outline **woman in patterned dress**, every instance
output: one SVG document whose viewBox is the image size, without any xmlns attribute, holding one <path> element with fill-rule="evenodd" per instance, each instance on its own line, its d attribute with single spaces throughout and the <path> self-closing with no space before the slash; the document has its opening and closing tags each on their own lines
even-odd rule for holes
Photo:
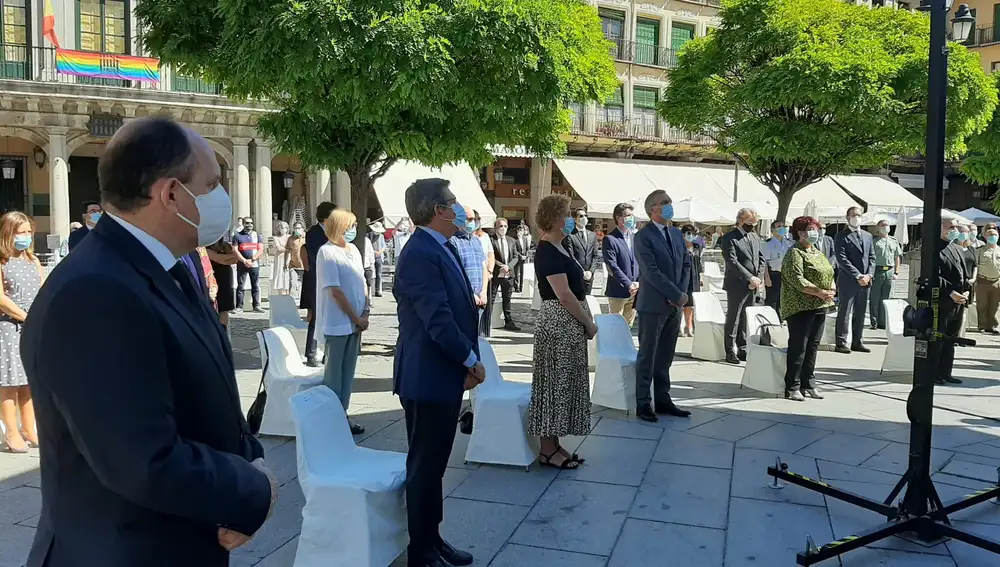
<svg viewBox="0 0 1000 567">
<path fill-rule="evenodd" d="M 3 283 L 0 293 L 0 413 L 5 431 L 6 451 L 14 453 L 26 453 L 30 446 L 38 446 L 38 440 L 31 394 L 20 356 L 19 345 L 22 324 L 40 288 L 44 275 L 43 268 L 32 250 L 33 228 L 30 218 L 21 212 L 13 211 L 0 216 L 0 274 Z M 18 410 L 20 414 L 20 424 L 18 420 Z"/>
<path fill-rule="evenodd" d="M 542 302 L 534 330 L 532 395 L 528 412 L 528 433 L 540 436 L 541 446 L 539 461 L 542 465 L 563 469 L 576 469 L 584 460 L 560 447 L 559 438 L 568 435 L 588 435 L 590 428 L 590 403 L 587 341 L 596 335 L 597 328 L 584 300 L 586 291 L 583 269 L 563 247 L 562 241 L 573 229 L 573 220 L 569 215 L 570 198 L 556 194 L 543 198 L 539 203 L 535 218 L 536 225 L 542 232 L 534 257 L 537 286 Z"/>
</svg>

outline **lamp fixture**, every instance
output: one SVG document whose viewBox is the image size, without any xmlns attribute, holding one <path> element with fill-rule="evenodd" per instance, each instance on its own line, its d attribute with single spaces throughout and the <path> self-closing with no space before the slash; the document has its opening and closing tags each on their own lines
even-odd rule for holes
<svg viewBox="0 0 1000 567">
<path fill-rule="evenodd" d="M 970 37 L 976 18 L 972 14 L 968 5 L 963 3 L 959 5 L 955 13 L 955 17 L 951 20 L 952 24 L 952 33 L 954 41 L 961 43 L 965 43 Z"/>
<path fill-rule="evenodd" d="M 4 159 L 0 164 L 0 171 L 2 171 L 2 175 L 3 179 L 9 180 L 14 178 L 16 173 L 16 166 L 15 162 L 9 159 Z"/>
<path fill-rule="evenodd" d="M 494 168 L 494 181 L 498 182 L 502 182 L 504 174 L 502 169 L 498 168 Z"/>
<path fill-rule="evenodd" d="M 295 177 L 294 173 L 290 172 L 291 171 L 287 171 L 282 175 L 283 185 L 285 189 L 291 189 L 293 186 Z"/>
<path fill-rule="evenodd" d="M 36 147 L 33 153 L 33 158 L 38 168 L 44 167 L 46 160 L 46 155 L 44 151 L 40 148 Z"/>
</svg>

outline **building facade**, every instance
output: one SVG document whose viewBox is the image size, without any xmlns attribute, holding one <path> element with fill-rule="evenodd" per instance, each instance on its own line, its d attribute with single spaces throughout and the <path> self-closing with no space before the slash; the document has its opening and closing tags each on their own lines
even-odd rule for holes
<svg viewBox="0 0 1000 567">
<path fill-rule="evenodd" d="M 108 140 L 126 120 L 154 115 L 169 116 L 205 136 L 215 150 L 223 173 L 223 182 L 234 201 L 234 217 L 254 216 L 261 234 L 271 235 L 272 218 L 289 220 L 297 207 L 309 219 L 315 203 L 322 199 L 349 201 L 349 182 L 343 175 L 304 171 L 295 157 L 275 153 L 270 142 L 255 129 L 256 119 L 269 109 L 260 103 L 236 103 L 223 96 L 221 87 L 196 77 L 186 77 L 165 66 L 158 66 L 158 81 L 117 79 L 69 74 L 62 65 L 66 60 L 66 52 L 59 53 L 43 30 L 45 0 L 0 0 L 0 54 L 0 193 L 0 211 L 21 210 L 32 216 L 36 224 L 36 246 L 44 252 L 47 234 L 58 235 L 60 241 L 68 236 L 71 221 L 80 221 L 83 202 L 100 199 L 96 166 Z M 54 32 L 60 47 L 100 61 L 100 68 L 114 69 L 129 56 L 146 56 L 138 40 L 134 0 L 51 0 L 55 21 Z"/>
<path fill-rule="evenodd" d="M 965 45 L 975 52 L 979 53 L 983 70 L 990 73 L 1000 70 L 1000 32 L 997 27 L 1000 23 L 1000 3 L 993 0 L 963 0 L 952 5 L 952 18 L 960 4 L 967 4 L 972 14 L 976 19 L 975 26 Z"/>
</svg>

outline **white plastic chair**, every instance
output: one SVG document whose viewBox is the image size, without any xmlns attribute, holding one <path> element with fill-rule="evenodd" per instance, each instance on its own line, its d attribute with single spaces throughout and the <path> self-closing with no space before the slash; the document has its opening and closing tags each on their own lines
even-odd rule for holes
<svg viewBox="0 0 1000 567">
<path fill-rule="evenodd" d="M 592 371 L 596 368 L 597 358 L 597 340 L 595 335 L 595 338 L 588 341 L 588 368 Z M 588 294 L 585 298 L 587 307 L 592 317 L 596 317 L 602 314 L 601 308 L 598 299 Z"/>
<path fill-rule="evenodd" d="M 525 299 L 533 299 L 536 293 L 535 286 L 535 272 L 533 263 L 529 262 L 523 266 L 523 276 L 522 287 L 518 297 Z"/>
<path fill-rule="evenodd" d="M 291 331 L 300 354 L 305 352 L 308 323 L 300 316 L 297 305 L 292 295 L 272 295 L 268 297 L 269 307 L 269 321 L 270 327 L 284 327 Z"/>
<path fill-rule="evenodd" d="M 740 386 L 767 393 L 778 395 L 784 393 L 784 376 L 787 365 L 787 353 L 782 349 L 760 345 L 760 329 L 765 320 L 768 324 L 780 324 L 778 316 L 772 307 L 765 306 L 746 307 L 745 313 L 748 337 L 746 365 L 742 377 Z"/>
<path fill-rule="evenodd" d="M 725 359 L 726 354 L 724 345 L 725 329 L 725 315 L 720 300 L 713 292 L 695 292 L 693 296 L 695 329 L 692 350 L 691 354 L 692 358 L 709 361 L 717 361 Z"/>
<path fill-rule="evenodd" d="M 595 321 L 598 327 L 597 342 L 597 363 L 591 389 L 591 403 L 605 407 L 630 412 L 636 407 L 636 370 L 637 352 L 630 329 L 625 319 L 619 314 L 603 314 L 595 316 Z"/>
<path fill-rule="evenodd" d="M 261 331 L 257 335 L 260 348 L 261 364 L 264 369 L 264 384 L 268 395 L 260 430 L 260 434 L 291 437 L 295 435 L 295 427 L 288 401 L 291 396 L 303 390 L 322 384 L 323 368 L 313 369 L 304 365 L 290 331 L 284 327 L 275 327 Z"/>
<path fill-rule="evenodd" d="M 912 373 L 915 347 L 915 337 L 903 337 L 903 313 L 908 303 L 903 299 L 887 299 L 883 301 L 886 314 L 886 336 L 888 342 L 880 372 L 907 372 Z"/>
<path fill-rule="evenodd" d="M 323 385 L 294 395 L 289 401 L 295 418 L 298 479 L 306 502 L 302 510 L 302 527 L 293 567 L 323 567 L 345 565 L 364 567 L 386 567 L 402 553 L 408 542 L 404 487 L 406 476 L 406 454 L 356 446 L 340 401 L 334 392 Z"/>
<path fill-rule="evenodd" d="M 480 359 L 486 370 L 486 380 L 473 390 L 477 393 L 473 396 L 474 424 L 465 457 L 466 462 L 483 463 L 500 465 L 521 466 L 527 470 L 537 457 L 539 450 L 539 438 L 527 435 L 527 412 L 531 397 L 531 387 L 530 383 L 510 382 L 503 380 L 494 351 L 485 338 L 479 338 Z"/>
<path fill-rule="evenodd" d="M 534 280 L 532 283 L 535 289 L 532 294 L 532 301 L 531 308 L 534 312 L 540 310 L 542 301 L 538 288 L 538 281 Z"/>
<path fill-rule="evenodd" d="M 723 286 L 724 278 L 719 265 L 717 262 L 708 261 L 703 264 L 704 272 L 702 275 L 706 286 L 710 292 L 718 294 L 724 294 Z"/>
</svg>

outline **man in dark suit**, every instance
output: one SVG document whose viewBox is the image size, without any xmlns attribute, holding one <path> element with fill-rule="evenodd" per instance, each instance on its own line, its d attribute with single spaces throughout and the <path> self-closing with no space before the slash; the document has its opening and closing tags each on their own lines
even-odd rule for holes
<svg viewBox="0 0 1000 567">
<path fill-rule="evenodd" d="M 592 291 L 594 274 L 598 265 L 598 245 L 595 233 L 586 228 L 588 220 L 586 209 L 580 208 L 573 212 L 575 227 L 573 232 L 564 239 L 563 245 L 567 251 L 580 265 L 584 271 L 585 287 L 588 296 Z"/>
<path fill-rule="evenodd" d="M 524 269 L 527 262 L 531 243 L 531 237 L 526 222 L 522 220 L 517 228 L 516 249 L 518 257 L 518 261 L 514 268 L 514 286 L 516 291 L 520 293 L 523 288 Z"/>
<path fill-rule="evenodd" d="M 757 221 L 757 213 L 753 209 L 745 208 L 738 212 L 736 227 L 720 238 L 720 244 L 725 265 L 723 288 L 727 296 L 727 309 L 725 327 L 725 339 L 726 363 L 737 364 L 746 358 L 746 331 L 745 308 L 753 304 L 760 288 L 763 284 L 766 265 L 761 239 L 755 232 Z"/>
<path fill-rule="evenodd" d="M 602 248 L 602 254 L 607 274 L 605 294 L 609 301 L 609 312 L 623 315 L 630 328 L 635 318 L 635 297 L 639 288 L 639 268 L 633 249 L 636 222 L 633 213 L 633 206 L 628 203 L 620 203 L 612 210 L 616 228 L 604 237 Z"/>
<path fill-rule="evenodd" d="M 512 317 L 511 309 L 514 269 L 520 262 L 516 241 L 507 235 L 508 227 L 508 221 L 503 218 L 498 218 L 495 223 L 493 236 L 491 242 L 494 251 L 495 261 L 493 272 L 493 276 L 490 281 L 491 291 L 489 300 L 494 302 L 498 289 L 502 297 L 502 306 L 505 325 L 505 329 L 511 331 L 517 331 L 521 330 Z"/>
<path fill-rule="evenodd" d="M 639 291 L 635 300 L 639 317 L 639 345 L 636 372 L 636 414 L 640 419 L 651 422 L 658 421 L 657 413 L 678 417 L 688 417 L 691 413 L 677 407 L 671 399 L 669 371 L 675 352 L 680 326 L 681 311 L 692 292 L 692 263 L 690 255 L 686 250 L 682 233 L 677 228 L 668 225 L 673 216 L 672 200 L 666 192 L 659 190 L 650 194 L 645 201 L 645 210 L 651 222 L 638 231 L 634 239 L 634 248 L 639 267 Z M 654 391 L 652 397 L 649 390 L 652 384 Z"/>
<path fill-rule="evenodd" d="M 847 212 L 847 228 L 838 233 L 835 239 L 835 247 L 839 271 L 837 283 L 839 299 L 836 327 L 836 352 L 849 354 L 853 351 L 867 353 L 871 350 L 863 344 L 862 338 L 865 325 L 865 316 L 870 288 L 876 265 L 874 244 L 871 234 L 860 229 L 861 211 L 860 207 L 850 207 Z M 847 345 L 848 318 L 852 318 L 851 325 L 851 346 Z"/>
<path fill-rule="evenodd" d="M 103 214 L 103 209 L 99 203 L 95 201 L 88 201 L 83 204 L 83 212 L 82 216 L 83 224 L 81 228 L 77 229 L 70 233 L 67 245 L 70 252 L 91 232 Z"/>
<path fill-rule="evenodd" d="M 214 151 L 205 139 L 165 118 L 141 118 L 126 123 L 108 144 L 97 168 L 106 214 L 79 248 L 56 267 L 37 296 L 23 329 L 21 353 L 34 400 L 41 443 L 42 509 L 27 567 L 70 567 L 85 564 L 106 567 L 228 567 L 230 550 L 246 542 L 264 523 L 276 499 L 276 485 L 263 463 L 264 452 L 243 419 L 228 340 L 205 296 L 199 292 L 188 268 L 178 258 L 225 235 L 231 221 L 231 202 L 220 182 L 220 171 Z M 68 325 L 67 321 L 86 321 L 86 326 Z"/>
<path fill-rule="evenodd" d="M 478 311 L 457 250 L 448 240 L 467 221 L 465 211 L 449 188 L 449 181 L 442 179 L 422 179 L 407 188 L 404 199 L 407 213 L 417 228 L 398 258 L 393 292 L 397 305 L 399 331 L 394 362 L 394 391 L 399 397 L 404 410 L 408 439 L 406 500 L 410 541 L 407 556 L 408 567 L 441 567 L 472 564 L 472 554 L 455 549 L 441 538 L 438 528 L 443 516 L 443 478 L 451 452 L 464 391 L 485 380 L 485 370 L 479 359 L 478 334 Z"/>
<path fill-rule="evenodd" d="M 308 323 L 306 342 L 306 365 L 314 367 L 322 366 L 317 359 L 318 342 L 315 337 L 316 318 L 315 314 L 316 290 L 316 273 L 315 266 L 319 249 L 328 241 L 323 224 L 336 207 L 332 202 L 322 202 L 317 207 L 316 213 L 317 221 L 306 233 L 304 246 L 300 249 L 301 258 L 304 269 L 299 308 L 307 309 Z"/>
<path fill-rule="evenodd" d="M 948 336 L 958 336 L 961 329 L 963 315 L 962 310 L 968 307 L 970 288 L 967 282 L 971 277 L 967 271 L 963 257 L 964 248 L 955 242 L 959 233 L 957 221 L 949 219 L 943 219 L 941 237 L 936 244 L 939 255 L 938 270 L 938 285 L 940 289 L 939 312 L 939 329 Z M 955 343 L 944 341 L 942 344 L 937 377 L 935 383 L 939 385 L 958 384 L 963 381 L 952 376 L 955 351 Z"/>
</svg>

